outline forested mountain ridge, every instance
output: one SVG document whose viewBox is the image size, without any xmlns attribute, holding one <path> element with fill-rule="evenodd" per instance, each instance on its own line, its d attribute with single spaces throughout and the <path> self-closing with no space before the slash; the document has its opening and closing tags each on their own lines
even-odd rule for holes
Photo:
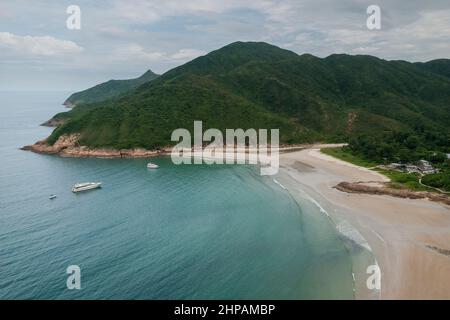
<svg viewBox="0 0 450 320">
<path fill-rule="evenodd" d="M 130 148 L 139 147 L 150 149 L 170 144 L 171 132 L 177 128 L 192 128 L 194 120 L 202 120 L 205 128 L 269 128 L 280 128 L 281 143 L 295 143 L 319 141 L 346 141 L 352 138 L 367 135 L 376 136 L 392 132 L 408 134 L 418 134 L 424 141 L 430 137 L 441 141 L 430 142 L 448 146 L 450 115 L 450 80 L 443 66 L 449 65 L 449 60 L 444 59 L 423 63 L 411 63 L 403 61 L 387 61 L 371 56 L 332 55 L 325 58 L 318 58 L 308 54 L 299 55 L 266 43 L 246 42 L 235 42 L 169 71 L 155 79 L 111 99 L 95 103 L 80 105 L 69 112 L 57 115 L 56 118 L 65 119 L 65 123 L 56 129 L 47 141 L 52 144 L 63 134 L 80 133 L 79 144 L 94 147 Z"/>
<path fill-rule="evenodd" d="M 150 70 L 149 70 L 139 77 L 134 79 L 120 80 L 110 80 L 104 83 L 102 83 L 91 88 L 72 94 L 63 104 L 69 107 L 73 107 L 80 104 L 85 103 L 93 103 L 98 102 L 119 96 L 119 95 L 131 90 L 145 83 L 155 79 L 159 76 Z"/>
</svg>

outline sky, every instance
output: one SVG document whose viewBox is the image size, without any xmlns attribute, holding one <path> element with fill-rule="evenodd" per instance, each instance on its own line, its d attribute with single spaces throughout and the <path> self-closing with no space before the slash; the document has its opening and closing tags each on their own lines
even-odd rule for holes
<svg viewBox="0 0 450 320">
<path fill-rule="evenodd" d="M 0 0 L 0 90 L 58 90 L 73 91 L 80 90 L 110 79 L 124 79 L 137 77 L 149 69 L 160 74 L 202 55 L 236 41 L 264 41 L 301 54 L 308 53 L 324 58 L 332 53 L 367 54 L 390 60 L 425 61 L 440 58 L 450 58 L 450 0 L 444 0 L 271 0 L 159 0 L 111 0 L 107 1 L 63 0 Z M 366 24 L 369 15 L 367 9 L 369 5 L 377 5 L 381 10 L 381 29 L 371 31 Z M 70 15 L 66 11 L 70 5 L 79 6 L 81 14 L 81 29 L 68 29 L 66 22 Z"/>
</svg>

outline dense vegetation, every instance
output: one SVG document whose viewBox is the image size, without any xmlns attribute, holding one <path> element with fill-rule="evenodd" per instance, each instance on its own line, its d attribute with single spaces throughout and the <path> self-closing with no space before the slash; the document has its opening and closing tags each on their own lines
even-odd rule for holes
<svg viewBox="0 0 450 320">
<path fill-rule="evenodd" d="M 421 159 L 429 160 L 440 172 L 436 174 L 431 174 L 425 175 L 422 179 L 423 184 L 444 190 L 450 191 L 450 161 L 444 152 L 448 152 L 450 144 L 450 137 L 443 132 L 440 136 L 433 132 L 422 132 L 418 129 L 413 133 L 406 133 L 394 132 L 371 136 L 361 136 L 351 139 L 349 146 L 339 152 L 361 160 L 358 161 L 374 161 L 380 163 L 400 162 L 401 163 L 414 163 Z M 425 188 L 419 182 L 420 177 L 416 174 L 410 174 L 390 172 L 392 180 L 411 189 L 422 190 Z"/>
<path fill-rule="evenodd" d="M 422 136 L 415 134 L 390 133 L 379 136 L 362 136 L 351 139 L 349 146 L 342 148 L 323 149 L 322 152 L 357 165 L 368 167 L 373 167 L 379 164 L 386 164 L 392 162 L 409 163 L 413 164 L 419 160 L 424 159 L 429 161 L 441 171 L 436 174 L 429 174 L 422 177 L 418 174 L 414 173 L 405 173 L 383 170 L 383 174 L 389 176 L 393 182 L 392 187 L 401 186 L 416 190 L 430 191 L 430 188 L 425 187 L 424 185 L 450 191 L 450 162 L 445 153 L 438 150 L 448 150 L 448 144 L 444 144 L 445 139 L 436 139 L 427 135 Z"/>
<path fill-rule="evenodd" d="M 83 91 L 72 94 L 64 103 L 65 105 L 72 106 L 78 105 L 84 103 L 93 103 L 103 101 L 112 98 L 116 97 L 141 85 L 155 79 L 159 76 L 150 70 L 149 70 L 141 76 L 135 79 L 121 80 L 111 80 L 88 89 Z"/>
<path fill-rule="evenodd" d="M 405 188 L 416 191 L 434 191 L 434 190 L 425 186 L 420 183 L 420 175 L 415 173 L 406 173 L 394 171 L 387 171 L 381 170 L 381 174 L 382 173 L 387 176 L 391 179 L 390 187 L 399 189 L 401 188 Z"/>
<path fill-rule="evenodd" d="M 431 187 L 438 188 L 444 191 L 450 191 L 450 160 L 446 160 L 435 164 L 442 172 L 435 174 L 430 174 L 423 176 L 417 173 L 407 173 L 376 168 L 376 170 L 387 176 L 391 179 L 390 187 L 395 188 L 406 188 L 417 191 L 437 191 Z M 353 151 L 351 147 L 344 147 L 342 148 L 330 148 L 322 149 L 321 152 L 334 157 L 356 165 L 374 169 L 380 163 L 373 160 L 369 160 L 367 155 Z"/>
<path fill-rule="evenodd" d="M 442 190 L 450 191 L 450 171 L 447 170 L 447 171 L 435 174 L 426 175 L 422 180 L 423 183 L 430 186 L 441 189 Z"/>
<path fill-rule="evenodd" d="M 331 156 L 342 160 L 359 166 L 370 168 L 372 168 L 378 165 L 380 163 L 374 162 L 376 161 L 367 160 L 367 158 L 360 156 L 359 156 L 355 153 L 350 152 L 348 148 L 344 147 L 345 148 L 327 148 L 321 149 L 321 152 Z"/>
<path fill-rule="evenodd" d="M 366 135 L 358 136 L 350 139 L 350 143 L 347 149 L 354 155 L 358 155 L 365 159 L 371 160 L 380 163 L 400 162 L 401 163 L 412 163 L 424 159 L 436 164 L 445 162 L 447 158 L 445 153 L 450 149 L 450 134 L 436 130 L 436 132 L 430 131 L 421 132 L 419 129 L 413 132 L 388 132 L 380 134 Z"/>
<path fill-rule="evenodd" d="M 416 64 L 403 61 L 388 61 L 369 56 L 332 55 L 323 59 L 306 54 L 301 55 L 264 43 L 248 43 L 236 42 L 171 70 L 154 80 L 143 84 L 117 97 L 96 103 L 78 105 L 73 111 L 56 116 L 71 120 L 55 130 L 48 141 L 52 144 L 61 134 L 77 132 L 81 134 L 80 143 L 87 146 L 125 148 L 138 147 L 153 148 L 170 144 L 171 132 L 178 127 L 191 129 L 195 120 L 202 120 L 205 128 L 280 128 L 281 142 L 290 143 L 321 141 L 350 141 L 352 152 L 374 162 L 394 160 L 408 160 L 433 157 L 434 152 L 448 152 L 450 128 L 450 78 L 446 70 L 450 70 L 450 60 L 438 60 L 422 64 Z"/>
</svg>

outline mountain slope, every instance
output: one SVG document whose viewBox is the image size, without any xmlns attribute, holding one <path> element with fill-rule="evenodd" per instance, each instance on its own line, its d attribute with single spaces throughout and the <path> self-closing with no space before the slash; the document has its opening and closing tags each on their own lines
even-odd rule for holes
<svg viewBox="0 0 450 320">
<path fill-rule="evenodd" d="M 138 78 L 125 80 L 110 80 L 106 82 L 80 92 L 75 93 L 70 96 L 64 103 L 65 106 L 72 107 L 84 103 L 91 103 L 103 101 L 112 98 L 116 97 L 145 83 L 156 79 L 158 75 L 149 70 Z"/>
<path fill-rule="evenodd" d="M 448 59 L 436 59 L 438 60 L 434 60 L 424 63 L 416 63 L 417 66 L 422 69 L 433 73 L 441 75 L 445 77 L 450 78 L 450 60 Z"/>
<path fill-rule="evenodd" d="M 124 94 L 115 99 L 93 104 L 81 105 L 70 112 L 58 116 L 70 120 L 55 130 L 47 142 L 54 143 L 62 134 L 81 133 L 80 144 L 93 147 L 131 148 L 136 147 L 153 148 L 170 144 L 170 135 L 173 130 L 180 127 L 190 129 L 194 120 L 203 120 L 205 128 L 280 128 L 281 142 L 289 143 L 334 140 L 345 140 L 355 136 L 367 134 L 373 135 L 384 132 L 411 132 L 418 131 L 444 135 L 449 134 L 450 110 L 450 80 L 415 64 L 402 61 L 387 61 L 369 56 L 332 55 L 323 59 L 306 54 L 300 56 L 292 52 L 264 43 L 248 43 L 236 42 L 167 72 L 158 78 Z"/>
</svg>

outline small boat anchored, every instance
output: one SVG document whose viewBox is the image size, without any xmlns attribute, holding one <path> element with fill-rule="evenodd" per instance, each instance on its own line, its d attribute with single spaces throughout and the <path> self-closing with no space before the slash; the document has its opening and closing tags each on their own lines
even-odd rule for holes
<svg viewBox="0 0 450 320">
<path fill-rule="evenodd" d="M 148 163 L 147 166 L 147 168 L 151 169 L 155 169 L 159 168 L 159 166 L 153 163 Z"/>
<path fill-rule="evenodd" d="M 89 190 L 100 188 L 102 184 L 101 182 L 90 182 L 86 183 L 78 183 L 73 186 L 72 191 L 72 192 L 76 193 Z"/>
<path fill-rule="evenodd" d="M 56 198 L 57 196 L 53 194 L 49 196 L 50 201 L 51 200 Z"/>
</svg>

